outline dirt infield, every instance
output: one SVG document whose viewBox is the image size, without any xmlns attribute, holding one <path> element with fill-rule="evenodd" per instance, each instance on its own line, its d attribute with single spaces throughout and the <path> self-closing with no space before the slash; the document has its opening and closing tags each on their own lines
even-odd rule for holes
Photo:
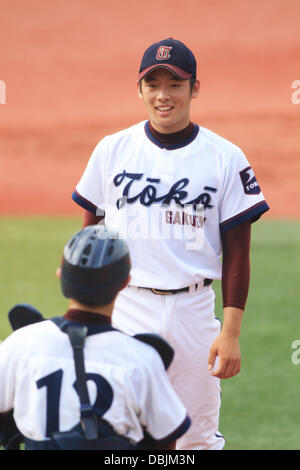
<svg viewBox="0 0 300 470">
<path fill-rule="evenodd" d="M 201 91 L 199 98 L 193 102 L 192 119 L 231 140 L 241 147 L 252 164 L 271 210 L 265 217 L 300 218 L 300 167 L 299 150 L 300 94 L 292 86 L 293 81 L 300 80 L 300 37 L 299 32 L 300 1 L 295 0 L 192 0 L 186 3 L 175 0 L 153 0 L 148 4 L 141 5 L 137 0 L 118 1 L 100 0 L 26 0 L 0 0 L 0 41 L 1 47 L 0 80 L 6 84 L 5 103 L 0 99 L 0 214 L 80 214 L 81 210 L 71 200 L 70 196 L 96 143 L 104 136 L 146 118 L 143 106 L 136 94 L 136 78 L 140 59 L 145 47 L 155 41 L 171 36 L 180 39 L 193 49 L 197 57 Z"/>
</svg>

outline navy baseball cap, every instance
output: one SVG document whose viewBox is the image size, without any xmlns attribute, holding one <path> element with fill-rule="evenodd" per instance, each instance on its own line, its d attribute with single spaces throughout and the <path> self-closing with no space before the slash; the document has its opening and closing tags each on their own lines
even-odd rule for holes
<svg viewBox="0 0 300 470">
<path fill-rule="evenodd" d="M 140 66 L 138 80 L 140 80 L 146 76 L 151 70 L 158 68 L 165 68 L 169 70 L 181 79 L 185 80 L 192 77 L 196 79 L 196 70 L 197 66 L 195 57 L 191 50 L 181 42 L 172 38 L 169 38 L 153 44 L 145 51 Z"/>
</svg>

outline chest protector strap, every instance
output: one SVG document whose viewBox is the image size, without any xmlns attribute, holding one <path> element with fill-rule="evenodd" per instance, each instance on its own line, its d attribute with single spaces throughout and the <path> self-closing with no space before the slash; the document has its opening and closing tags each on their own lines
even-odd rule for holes
<svg viewBox="0 0 300 470">
<path fill-rule="evenodd" d="M 75 365 L 76 377 L 78 386 L 77 390 L 80 400 L 80 406 L 81 424 L 85 439 L 90 440 L 98 439 L 98 430 L 97 417 L 90 402 L 85 376 L 84 355 L 83 350 L 86 336 L 88 330 L 86 326 L 75 326 L 71 325 L 61 317 L 56 317 L 51 320 L 59 326 L 61 330 L 67 333 L 72 347 Z"/>
</svg>

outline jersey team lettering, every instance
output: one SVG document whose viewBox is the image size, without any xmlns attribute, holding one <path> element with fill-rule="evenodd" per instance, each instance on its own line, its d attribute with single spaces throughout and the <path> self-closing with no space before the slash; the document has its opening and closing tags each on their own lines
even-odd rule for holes
<svg viewBox="0 0 300 470">
<path fill-rule="evenodd" d="M 204 216 L 192 214 L 187 213 L 183 211 L 175 211 L 167 210 L 165 214 L 166 218 L 166 223 L 171 224 L 187 225 L 191 225 L 193 227 L 199 228 L 203 228 L 204 224 L 206 218 Z"/>
<path fill-rule="evenodd" d="M 183 207 L 182 201 L 188 197 L 188 192 L 183 190 L 189 183 L 189 178 L 183 178 L 175 182 L 171 187 L 168 193 L 162 196 L 157 197 L 157 187 L 153 184 L 159 184 L 161 180 L 158 178 L 146 178 L 147 182 L 152 183 L 145 186 L 141 192 L 135 195 L 129 195 L 129 192 L 132 188 L 133 182 L 141 180 L 144 175 L 143 173 L 127 173 L 125 169 L 122 173 L 116 175 L 113 181 L 116 187 L 121 185 L 124 181 L 129 180 L 123 190 L 122 197 L 117 200 L 116 205 L 119 210 L 122 207 L 125 200 L 128 204 L 132 204 L 139 200 L 140 204 L 144 206 L 151 206 L 152 204 L 161 202 L 162 206 L 169 206 L 173 200 L 179 206 Z M 184 203 L 187 205 L 192 205 L 195 210 L 198 205 L 203 205 L 205 209 L 214 207 L 210 204 L 211 200 L 211 195 L 207 192 L 203 192 L 196 198 Z M 207 186 L 203 186 L 205 191 L 209 191 L 214 193 L 217 192 L 217 188 Z"/>
</svg>

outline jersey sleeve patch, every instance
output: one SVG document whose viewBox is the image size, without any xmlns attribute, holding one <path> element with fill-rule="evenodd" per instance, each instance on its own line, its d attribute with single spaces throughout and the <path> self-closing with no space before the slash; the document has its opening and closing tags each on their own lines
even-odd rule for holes
<svg viewBox="0 0 300 470">
<path fill-rule="evenodd" d="M 225 221 L 220 224 L 220 228 L 221 234 L 233 228 L 250 219 L 252 223 L 259 219 L 263 213 L 269 210 L 269 207 L 266 201 L 261 201 L 248 209 Z"/>
<path fill-rule="evenodd" d="M 92 203 L 86 199 L 82 196 L 75 190 L 72 195 L 72 197 L 73 201 L 77 203 L 78 205 L 87 210 L 95 215 L 97 215 L 97 206 L 96 206 Z"/>
<path fill-rule="evenodd" d="M 245 194 L 250 195 L 256 195 L 260 194 L 261 190 L 253 171 L 251 167 L 249 166 L 239 172 L 241 180 L 244 190 Z"/>
</svg>

